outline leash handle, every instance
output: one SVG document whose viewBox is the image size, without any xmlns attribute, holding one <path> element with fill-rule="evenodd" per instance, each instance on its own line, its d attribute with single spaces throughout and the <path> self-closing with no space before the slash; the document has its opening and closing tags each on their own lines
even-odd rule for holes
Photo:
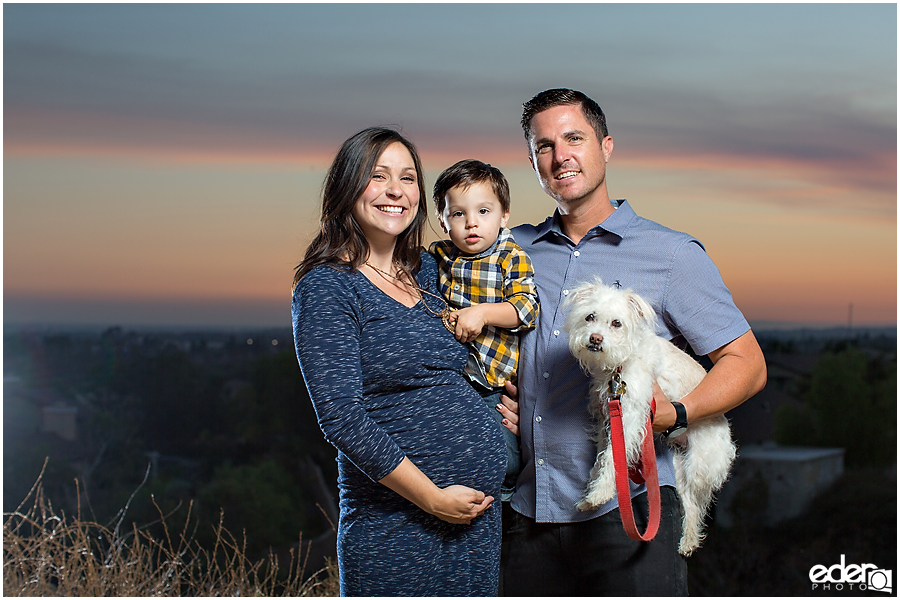
<svg viewBox="0 0 900 600">
<path fill-rule="evenodd" d="M 627 466 L 621 404 L 618 398 L 609 399 L 610 429 L 620 516 L 626 532 L 631 539 L 638 541 L 651 541 L 658 532 L 660 517 L 660 505 L 661 501 L 652 428 L 653 417 L 655 410 L 655 399 L 646 423 L 642 450 L 640 474 L 630 474 Z M 647 529 L 643 534 L 638 532 L 633 513 L 630 494 L 629 477 L 639 483 L 635 476 L 646 480 L 649 510 Z"/>
</svg>

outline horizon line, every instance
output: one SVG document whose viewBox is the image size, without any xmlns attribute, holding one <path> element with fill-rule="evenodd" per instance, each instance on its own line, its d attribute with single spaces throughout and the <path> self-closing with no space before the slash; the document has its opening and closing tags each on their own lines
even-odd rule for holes
<svg viewBox="0 0 900 600">
<path fill-rule="evenodd" d="M 192 323 L 106 322 L 65 322 L 11 321 L 4 319 L 3 328 L 4 335 L 15 332 L 61 332 L 70 331 L 74 332 L 105 331 L 118 328 L 124 331 L 146 331 L 211 332 L 256 330 L 291 329 L 290 319 L 278 324 L 270 322 L 251 323 L 247 322 L 239 323 Z M 831 330 L 853 332 L 889 329 L 897 330 L 897 323 L 861 323 L 849 325 L 832 323 L 764 320 L 747 320 L 755 333 L 798 331 L 827 331 Z"/>
</svg>

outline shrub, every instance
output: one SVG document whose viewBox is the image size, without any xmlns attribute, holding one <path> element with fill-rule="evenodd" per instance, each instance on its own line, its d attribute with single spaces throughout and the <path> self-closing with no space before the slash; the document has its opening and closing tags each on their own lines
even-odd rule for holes
<svg viewBox="0 0 900 600">
<path fill-rule="evenodd" d="M 779 444 L 836 447 L 845 448 L 848 466 L 886 466 L 896 463 L 896 360 L 871 359 L 861 350 L 851 346 L 836 351 L 823 354 L 813 369 L 810 378 L 809 390 L 803 395 L 803 405 L 799 407 L 784 405 L 775 413 L 775 439 Z"/>
<path fill-rule="evenodd" d="M 282 569 L 274 553 L 254 562 L 246 558 L 246 541 L 239 541 L 226 530 L 220 517 L 218 526 L 214 527 L 214 542 L 211 549 L 201 548 L 187 527 L 173 536 L 166 525 L 165 517 L 160 510 L 163 539 L 157 539 L 136 525 L 125 531 L 121 530 L 127 508 L 123 509 L 115 525 L 105 526 L 81 519 L 80 513 L 73 519 L 55 511 L 49 499 L 45 497 L 40 478 L 16 511 L 4 514 L 3 535 L 3 594 L 9 596 L 338 596 L 337 569 L 332 562 L 322 571 L 303 577 L 306 558 L 296 548 L 290 552 L 290 564 Z M 22 510 L 30 498 L 32 503 L 27 511 Z"/>
</svg>

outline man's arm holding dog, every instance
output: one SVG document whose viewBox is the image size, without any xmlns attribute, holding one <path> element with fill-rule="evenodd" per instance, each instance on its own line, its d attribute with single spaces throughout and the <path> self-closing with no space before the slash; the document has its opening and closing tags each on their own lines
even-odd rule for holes
<svg viewBox="0 0 900 600">
<path fill-rule="evenodd" d="M 765 359 L 753 332 L 749 330 L 734 340 L 707 354 L 714 365 L 696 388 L 680 400 L 686 411 L 688 423 L 720 415 L 738 406 L 763 389 L 767 381 L 767 371 Z M 516 383 L 507 382 L 505 386 L 506 392 L 497 408 L 503 418 L 501 423 L 516 435 L 520 435 L 518 391 Z M 657 405 L 653 428 L 658 433 L 667 431 L 676 421 L 676 411 L 671 402 L 654 381 L 653 390 Z"/>
<path fill-rule="evenodd" d="M 765 359 L 752 331 L 748 332 L 709 354 L 714 366 L 695 389 L 681 400 L 686 410 L 689 423 L 723 414 L 739 405 L 763 389 L 767 379 Z M 507 382 L 505 395 L 501 396 L 501 404 L 497 407 L 503 417 L 503 424 L 515 434 L 519 435 L 518 390 L 513 383 Z M 657 411 L 654 421 L 654 432 L 664 432 L 676 422 L 675 408 L 662 392 L 658 385 L 654 383 L 654 396 L 657 401 Z"/>
<path fill-rule="evenodd" d="M 763 389 L 767 380 L 767 371 L 764 356 L 751 330 L 732 341 L 707 355 L 713 363 L 713 367 L 697 387 L 680 401 L 687 411 L 688 423 L 723 414 L 739 405 Z M 657 410 L 653 426 L 654 432 L 664 432 L 675 423 L 676 415 L 674 407 L 662 392 L 658 385 L 654 384 L 654 396 L 657 401 Z"/>
<path fill-rule="evenodd" d="M 707 355 L 713 363 L 713 367 L 697 387 L 680 401 L 685 408 L 689 423 L 723 414 L 739 405 L 763 389 L 767 381 L 767 368 L 763 354 L 751 330 L 741 336 Z M 496 408 L 503 416 L 502 424 L 516 435 L 520 435 L 519 422 L 518 388 L 512 381 L 506 381 L 505 392 Z M 676 410 L 655 381 L 652 391 L 657 404 L 653 427 L 654 432 L 661 433 L 669 429 L 676 421 Z"/>
</svg>

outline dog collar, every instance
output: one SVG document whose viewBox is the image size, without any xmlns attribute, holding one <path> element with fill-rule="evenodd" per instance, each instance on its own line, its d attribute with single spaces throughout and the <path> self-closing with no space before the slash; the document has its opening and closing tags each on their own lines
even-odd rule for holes
<svg viewBox="0 0 900 600">
<path fill-rule="evenodd" d="M 625 395 L 627 386 L 625 382 L 621 379 L 621 372 L 622 368 L 620 365 L 614 373 L 608 384 L 609 397 L 617 400 L 621 398 L 621 396 Z"/>
</svg>

